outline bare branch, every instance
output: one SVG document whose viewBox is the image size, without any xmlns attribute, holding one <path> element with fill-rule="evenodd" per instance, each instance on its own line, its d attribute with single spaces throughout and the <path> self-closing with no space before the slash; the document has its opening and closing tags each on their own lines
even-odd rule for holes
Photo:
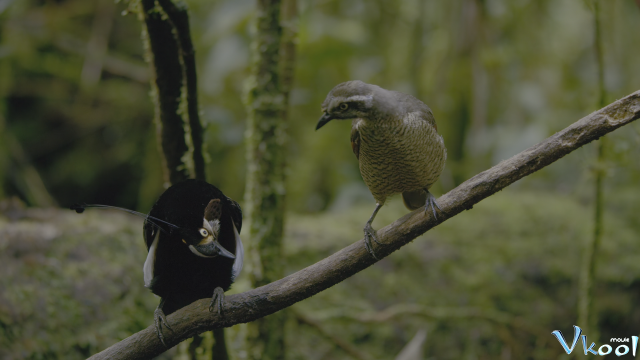
<svg viewBox="0 0 640 360">
<path fill-rule="evenodd" d="M 481 200 L 499 191 L 516 181 L 550 164 L 580 147 L 620 127 L 640 118 L 640 90 L 582 119 L 538 144 L 514 156 L 475 176 L 438 199 L 442 211 L 436 219 L 420 209 L 409 214 L 378 231 L 378 238 L 382 244 L 374 250 L 383 258 L 435 226 L 463 211 L 470 209 Z M 239 294 L 232 295 L 226 298 L 222 316 L 208 311 L 209 299 L 201 299 L 167 317 L 174 331 L 165 333 L 168 345 L 173 346 L 196 334 L 213 329 L 252 321 L 283 309 L 320 292 L 367 268 L 376 262 L 367 252 L 361 239 L 332 255 L 287 277 L 258 288 Z M 155 335 L 154 328 L 150 326 L 94 356 L 90 359 L 146 359 L 157 355 L 166 350 Z"/>
</svg>

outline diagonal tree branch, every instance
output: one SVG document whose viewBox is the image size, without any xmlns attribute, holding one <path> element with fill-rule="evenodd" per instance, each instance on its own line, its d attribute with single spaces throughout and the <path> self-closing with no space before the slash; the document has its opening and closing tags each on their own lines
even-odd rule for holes
<svg viewBox="0 0 640 360">
<path fill-rule="evenodd" d="M 381 245 L 376 248 L 376 253 L 383 257 L 398 249 L 435 226 L 463 211 L 470 209 L 481 200 L 499 191 L 516 181 L 550 164 L 580 147 L 620 127 L 640 118 L 640 90 L 585 117 L 536 145 L 516 155 L 473 177 L 438 199 L 442 211 L 436 219 L 423 211 L 418 210 L 406 215 L 378 231 L 378 235 Z M 249 322 L 276 312 L 314 295 L 369 267 L 377 261 L 366 252 L 362 239 L 324 259 L 283 279 L 249 291 L 227 297 L 222 316 L 208 312 L 209 299 L 199 300 L 167 317 L 174 331 L 165 333 L 167 343 L 171 346 L 197 334 L 216 328 Z M 151 326 L 94 355 L 91 359 L 146 359 L 166 351 Z"/>
</svg>

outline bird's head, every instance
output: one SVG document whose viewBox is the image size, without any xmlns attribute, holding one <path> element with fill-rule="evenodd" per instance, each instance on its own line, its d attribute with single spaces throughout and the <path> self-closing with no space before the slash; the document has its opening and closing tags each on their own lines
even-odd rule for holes
<svg viewBox="0 0 640 360">
<path fill-rule="evenodd" d="M 375 109 L 375 105 L 379 102 L 378 95 L 383 89 L 375 85 L 370 85 L 358 80 L 341 83 L 336 86 L 330 91 L 322 105 L 321 109 L 323 114 L 317 124 L 316 131 L 333 119 L 338 119 L 342 120 L 360 118 L 368 118 Z"/>
<path fill-rule="evenodd" d="M 235 259 L 235 255 L 223 247 L 218 240 L 218 236 L 220 232 L 220 225 L 222 209 L 221 200 L 216 198 L 209 201 L 204 213 L 201 227 L 186 227 L 180 228 L 177 232 L 181 237 L 182 242 L 186 245 L 192 253 L 200 257 L 209 258 L 220 256 Z"/>
</svg>

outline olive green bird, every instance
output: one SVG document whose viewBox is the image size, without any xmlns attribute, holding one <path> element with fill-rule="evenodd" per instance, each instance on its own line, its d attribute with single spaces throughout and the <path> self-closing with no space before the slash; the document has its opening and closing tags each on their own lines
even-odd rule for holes
<svg viewBox="0 0 640 360">
<path fill-rule="evenodd" d="M 365 247 L 372 256 L 377 259 L 371 244 L 371 238 L 379 244 L 376 233 L 372 226 L 374 218 L 389 196 L 401 193 L 406 207 L 412 211 L 424 206 L 426 213 L 430 208 L 436 218 L 436 208 L 440 209 L 434 196 L 429 192 L 429 188 L 435 183 L 444 169 L 447 153 L 442 136 L 438 134 L 435 119 L 429 107 L 413 96 L 395 91 L 391 91 L 360 81 L 348 81 L 335 86 L 329 93 L 322 105 L 323 114 L 316 126 L 316 131 L 333 119 L 345 120 L 352 119 L 351 140 L 352 149 L 359 162 L 360 171 L 364 181 L 376 201 L 376 207 L 364 228 Z"/>
</svg>

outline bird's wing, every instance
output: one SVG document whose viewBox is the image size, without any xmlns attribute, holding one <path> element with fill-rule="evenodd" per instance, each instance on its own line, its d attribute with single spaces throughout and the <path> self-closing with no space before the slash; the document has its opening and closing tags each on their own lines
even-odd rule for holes
<svg viewBox="0 0 640 360">
<path fill-rule="evenodd" d="M 145 221 L 143 228 L 143 237 L 145 241 L 146 246 L 148 250 L 150 249 L 159 231 L 160 231 L 157 225 L 152 223 L 148 221 Z"/>
<path fill-rule="evenodd" d="M 352 150 L 356 157 L 357 158 L 359 159 L 359 154 L 360 144 L 361 140 L 359 131 L 358 130 L 355 121 L 353 124 L 352 122 L 351 137 L 351 144 Z"/>
<path fill-rule="evenodd" d="M 437 127 L 435 119 L 433 114 L 431 110 L 425 103 L 418 99 L 408 94 L 401 93 L 396 91 L 393 91 L 396 100 L 405 110 L 408 115 L 414 116 L 420 119 L 429 123 L 437 132 Z"/>
<path fill-rule="evenodd" d="M 232 283 L 237 278 L 241 271 L 243 266 L 244 248 L 237 228 L 236 227 L 235 223 L 232 222 L 232 226 L 233 226 L 236 244 L 235 254 L 235 258 L 232 269 L 231 279 Z"/>
<path fill-rule="evenodd" d="M 240 205 L 235 201 L 227 197 L 229 201 L 230 205 L 230 214 L 233 222 L 239 234 L 241 232 L 242 224 L 242 211 Z"/>
<path fill-rule="evenodd" d="M 155 275 L 155 265 L 156 255 L 160 234 L 160 229 L 157 224 L 155 224 L 150 221 L 145 221 L 143 228 L 143 236 L 148 250 L 148 254 L 143 267 L 144 281 L 145 287 L 151 287 L 151 284 Z M 158 215 L 152 208 L 151 214 Z"/>
<path fill-rule="evenodd" d="M 236 246 L 235 253 L 236 258 L 235 258 L 232 269 L 232 283 L 240 273 L 243 267 L 244 249 L 239 233 L 240 233 L 242 226 L 242 211 L 240 205 L 232 199 L 228 198 L 230 206 L 228 207 L 230 214 L 234 231 L 235 241 Z"/>
<path fill-rule="evenodd" d="M 155 231 L 155 235 L 153 241 L 148 250 L 148 254 L 143 267 L 144 283 L 147 288 L 151 287 L 151 283 L 155 277 L 155 266 L 156 254 L 159 238 L 159 231 L 156 227 Z"/>
</svg>

